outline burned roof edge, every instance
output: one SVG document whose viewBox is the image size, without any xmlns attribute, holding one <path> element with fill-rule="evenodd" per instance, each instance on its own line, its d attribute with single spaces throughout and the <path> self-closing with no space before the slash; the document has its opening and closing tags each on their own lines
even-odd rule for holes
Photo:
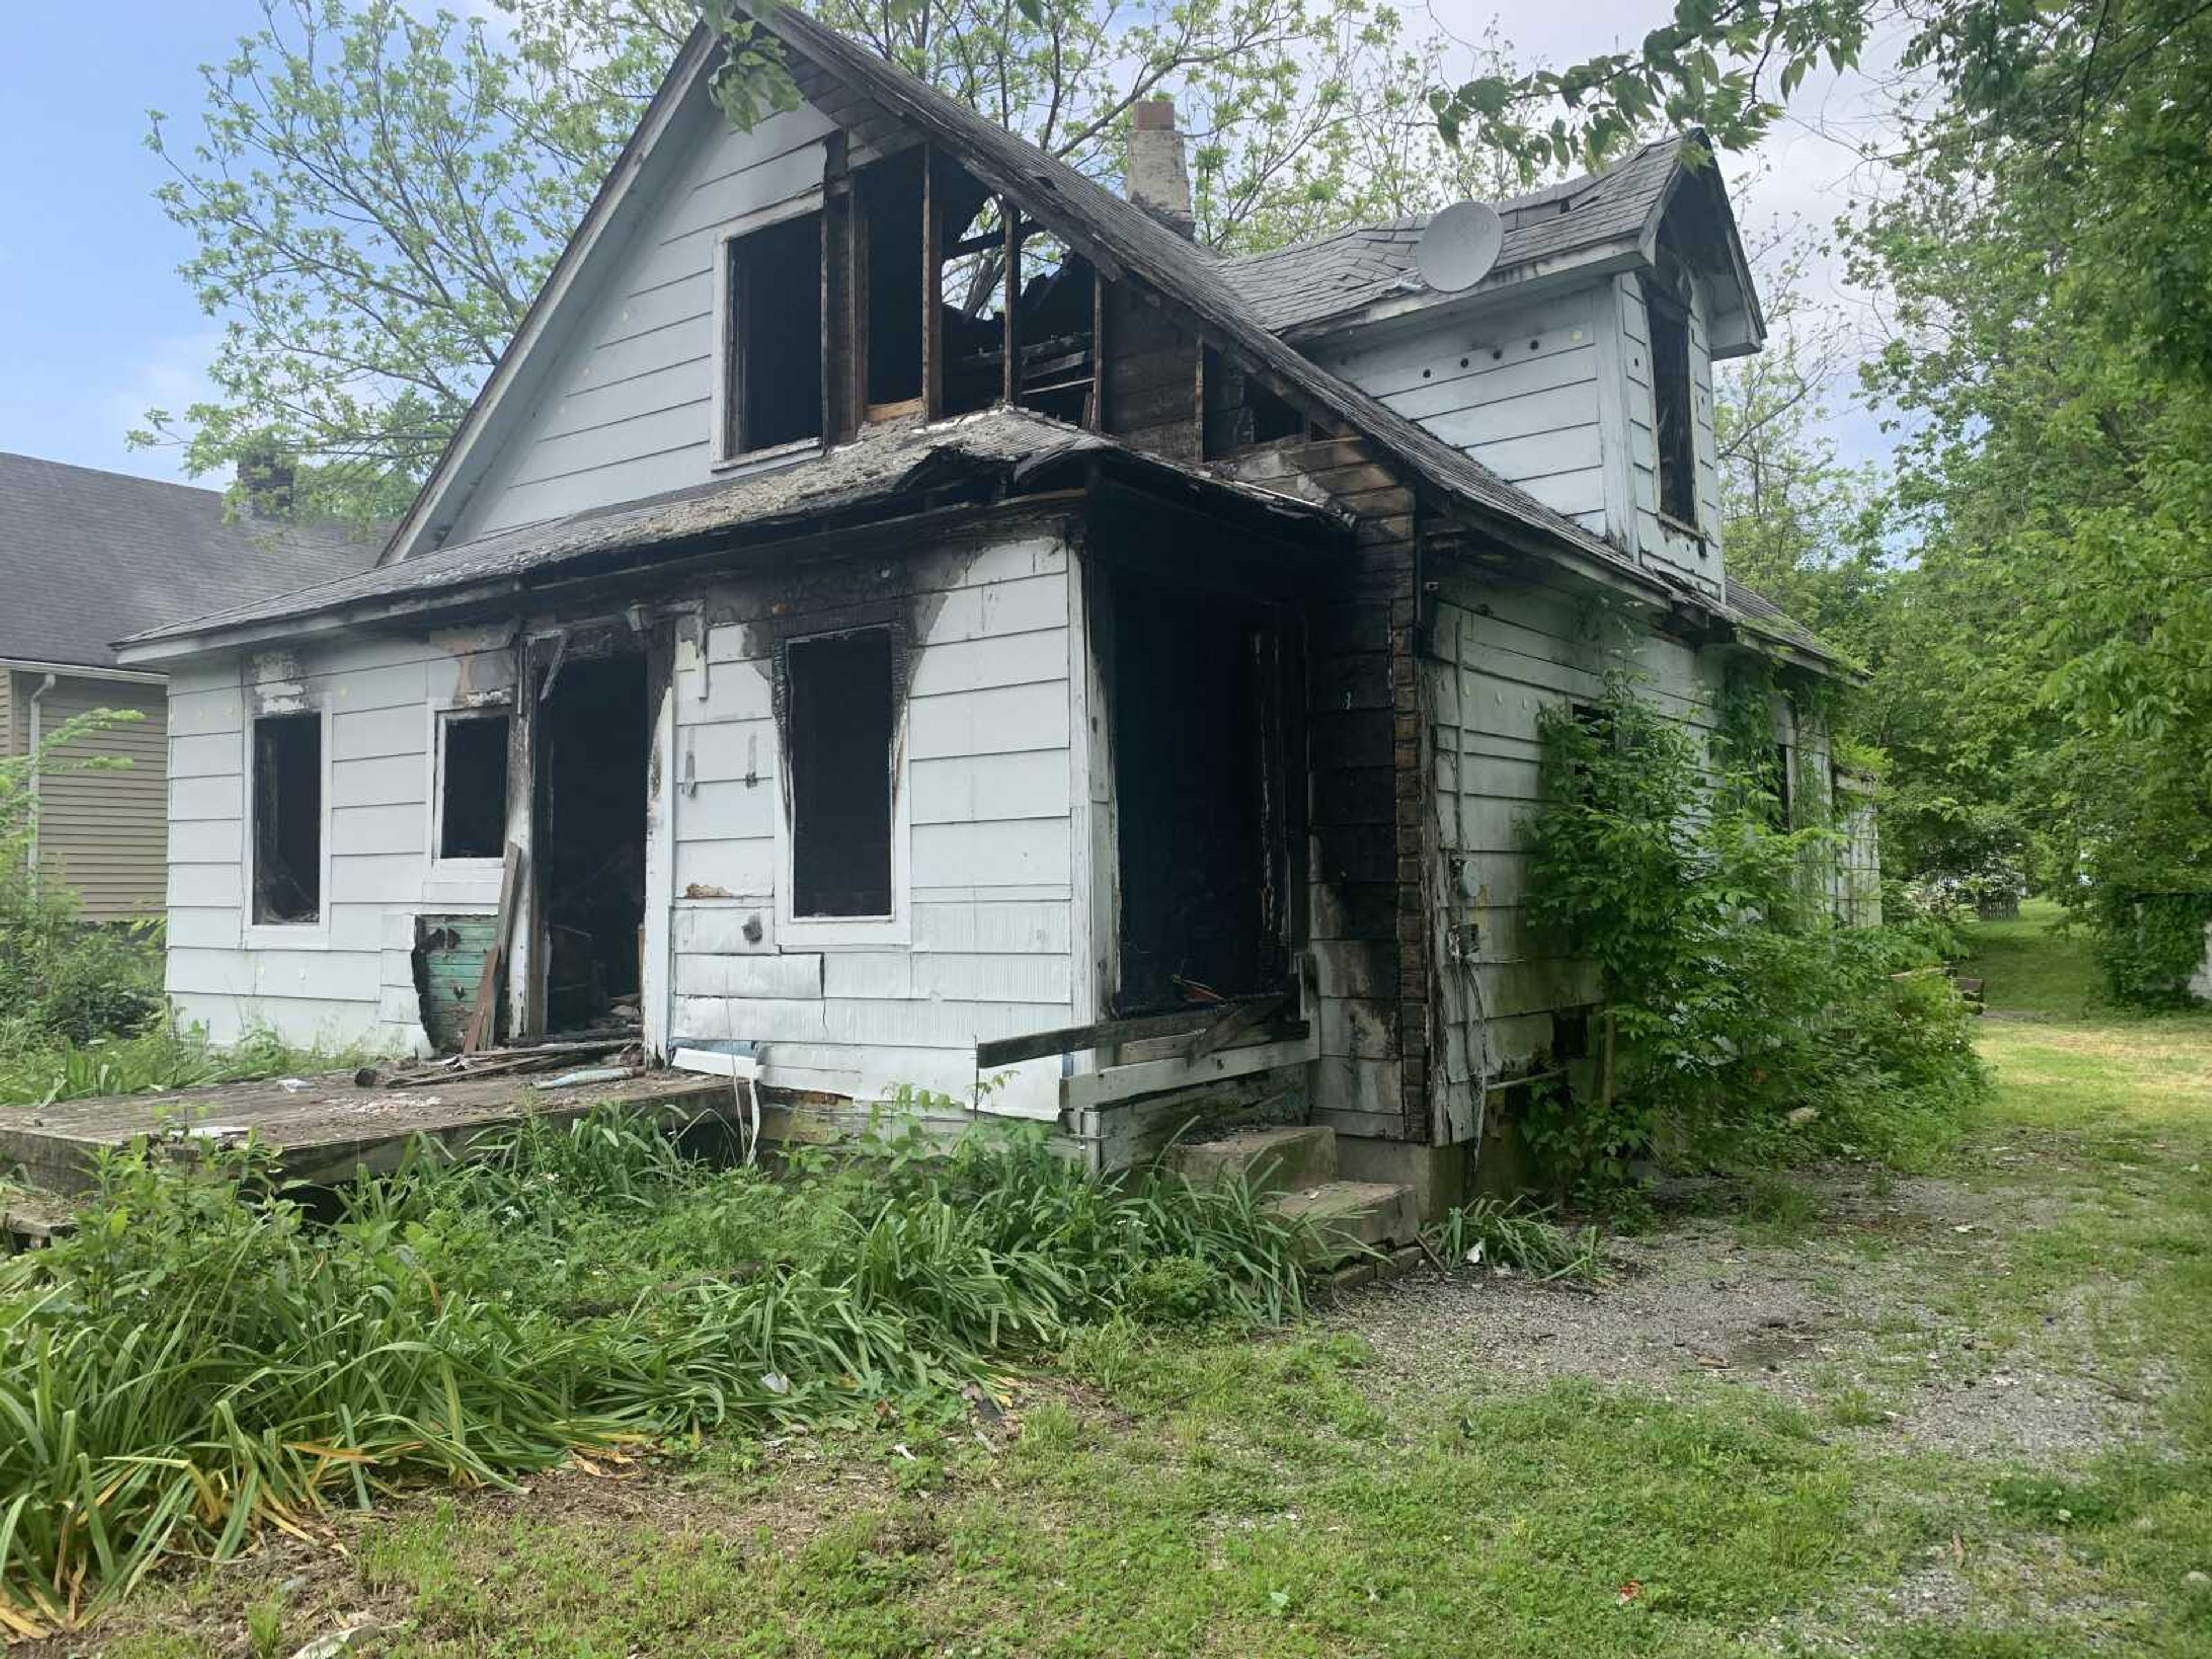
<svg viewBox="0 0 2212 1659">
<path fill-rule="evenodd" d="M 1079 464 L 1105 465 L 1158 486 L 1192 490 L 1292 526 L 1348 536 L 1352 523 L 1345 513 L 1165 459 L 1033 413 L 1000 407 L 923 426 L 868 428 L 860 438 L 791 465 L 747 477 L 510 529 L 281 597 L 140 633 L 120 643 L 126 661 L 148 662 L 229 647 L 286 623 L 336 628 L 518 597 L 550 580 L 593 574 L 592 562 L 719 540 L 731 548 L 777 542 L 817 521 L 890 502 L 965 487 L 978 493 L 973 506 L 1019 507 L 1026 495 L 1049 487 L 1060 466 Z"/>
</svg>

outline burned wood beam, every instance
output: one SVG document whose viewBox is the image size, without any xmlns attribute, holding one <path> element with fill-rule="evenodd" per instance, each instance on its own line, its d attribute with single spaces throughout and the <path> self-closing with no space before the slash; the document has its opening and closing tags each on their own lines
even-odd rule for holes
<svg viewBox="0 0 2212 1659">
<path fill-rule="evenodd" d="M 1281 1009 L 1288 994 L 1267 993 L 1254 998 L 1232 998 L 1226 1002 L 1054 1030 L 979 1043 L 976 1048 L 976 1066 L 986 1070 L 1021 1061 L 1128 1042 L 1186 1035 L 1200 1030 L 1252 1002 L 1264 1005 L 1270 1012 Z"/>
</svg>

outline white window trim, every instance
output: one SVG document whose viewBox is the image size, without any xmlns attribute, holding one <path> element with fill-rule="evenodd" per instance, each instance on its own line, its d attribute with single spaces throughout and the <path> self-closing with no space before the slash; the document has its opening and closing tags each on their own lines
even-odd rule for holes
<svg viewBox="0 0 2212 1659">
<path fill-rule="evenodd" d="M 488 878 L 495 885 L 503 870 L 503 854 L 473 858 L 447 858 L 441 855 L 446 727 L 455 720 L 497 717 L 507 719 L 511 740 L 514 711 L 511 703 L 502 701 L 457 706 L 433 699 L 427 703 L 427 836 L 425 854 L 431 879 L 438 881 L 467 881 Z M 508 784 L 511 807 L 514 774 L 510 764 Z M 502 824 L 508 816 L 502 811 Z"/>
<path fill-rule="evenodd" d="M 776 944 L 780 949 L 823 950 L 865 949 L 908 945 L 911 939 L 910 865 L 911 836 L 909 764 L 902 706 L 892 734 L 892 818 L 890 832 L 891 911 L 882 916 L 851 917 L 802 916 L 795 914 L 793 769 L 786 731 L 779 731 L 777 796 L 775 825 Z M 779 643 L 775 672 L 787 674 L 783 653 L 792 645 L 870 632 L 893 632 L 885 623 L 870 623 L 792 636 Z M 897 641 L 894 636 L 892 672 L 896 686 Z"/>
<path fill-rule="evenodd" d="M 242 877 L 241 941 L 242 949 L 327 948 L 330 939 L 333 902 L 332 801 L 334 711 L 328 705 L 289 711 L 249 712 L 242 723 L 242 771 L 245 785 L 241 855 Z M 255 728 L 261 720 L 313 714 L 319 720 L 319 891 L 318 913 L 314 921 L 297 922 L 260 922 L 254 921 L 257 790 Z"/>
<path fill-rule="evenodd" d="M 759 463 L 818 453 L 825 447 L 823 436 L 749 450 L 732 448 L 728 403 L 736 319 L 732 313 L 732 263 L 735 244 L 747 236 L 786 221 L 823 210 L 825 198 L 822 188 L 815 185 L 801 194 L 726 222 L 716 232 L 713 298 L 713 368 L 710 404 L 710 470 L 720 471 Z"/>
</svg>

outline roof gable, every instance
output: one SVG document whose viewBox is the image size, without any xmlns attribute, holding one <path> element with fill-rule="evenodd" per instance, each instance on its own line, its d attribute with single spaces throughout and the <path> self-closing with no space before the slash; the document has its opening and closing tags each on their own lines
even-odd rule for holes
<svg viewBox="0 0 2212 1659">
<path fill-rule="evenodd" d="M 994 192 L 1006 196 L 1094 265 L 1102 278 L 1139 288 L 1184 315 L 1212 346 L 1226 352 L 1324 425 L 1359 434 L 1382 443 L 1447 503 L 1476 513 L 1502 534 L 1609 563 L 1632 575 L 1635 568 L 1607 543 L 1528 497 L 1468 458 L 1316 366 L 1278 338 L 1260 314 L 1222 276 L 1223 262 L 1109 190 L 789 5 L 768 10 L 760 22 L 784 43 L 793 74 L 807 104 L 844 128 L 854 145 L 890 149 L 905 136 L 931 142 Z M 675 159 L 665 151 L 683 136 L 685 112 L 711 106 L 706 84 L 720 42 L 703 25 L 686 45 L 578 231 L 386 550 L 386 562 L 432 550 L 451 532 L 544 386 L 561 330 L 591 301 L 592 282 L 619 253 L 623 227 L 638 221 Z"/>
</svg>

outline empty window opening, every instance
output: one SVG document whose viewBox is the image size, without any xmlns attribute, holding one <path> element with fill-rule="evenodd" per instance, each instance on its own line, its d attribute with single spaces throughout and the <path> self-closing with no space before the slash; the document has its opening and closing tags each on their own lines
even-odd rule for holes
<svg viewBox="0 0 2212 1659">
<path fill-rule="evenodd" d="M 854 174 L 855 198 L 865 229 L 862 311 L 865 325 L 864 396 L 872 413 L 903 412 L 922 398 L 923 261 L 922 178 L 924 151 L 918 147 L 871 166 Z"/>
<path fill-rule="evenodd" d="M 1132 1013 L 1184 1005 L 1206 990 L 1237 995 L 1279 987 L 1286 968 L 1280 913 L 1281 790 L 1272 786 L 1267 726 L 1276 719 L 1274 625 L 1265 611 L 1130 580 L 1116 585 L 1113 612 L 1114 732 L 1121 905 L 1119 1011 Z"/>
<path fill-rule="evenodd" d="M 1654 426 L 1657 448 L 1659 512 L 1692 529 L 1698 525 L 1695 433 L 1688 317 L 1678 305 L 1647 289 L 1647 311 L 1650 325 Z"/>
<path fill-rule="evenodd" d="M 1304 436 L 1307 428 L 1304 415 L 1258 378 L 1209 348 L 1203 356 L 1203 446 L 1206 458 L 1224 457 L 1252 446 Z"/>
<path fill-rule="evenodd" d="M 1018 266 L 1011 332 L 1015 368 L 1010 382 L 1008 370 L 1006 206 L 958 169 L 940 162 L 932 175 L 933 210 L 938 216 L 936 243 L 939 259 L 937 349 L 942 381 L 939 407 L 948 415 L 986 408 L 1007 398 L 1074 425 L 1089 418 L 1095 393 L 1096 275 L 1091 264 L 1035 222 L 1017 217 L 1014 256 Z"/>
<path fill-rule="evenodd" d="M 725 430 L 720 435 L 723 454 L 733 456 L 820 438 L 823 430 L 822 400 L 822 216 L 818 212 L 801 215 L 732 240 L 726 249 L 727 380 L 724 395 Z"/>
<path fill-rule="evenodd" d="M 949 415 L 988 408 L 1003 398 L 1005 322 L 1005 236 L 1000 202 L 959 170 L 941 165 L 933 176 L 933 203 L 939 215 L 939 350 L 942 370 L 941 409 Z"/>
<path fill-rule="evenodd" d="M 1776 829 L 1787 831 L 1793 826 L 1793 774 L 1791 750 L 1787 744 L 1777 744 L 1773 750 L 1770 784 L 1772 804 L 1771 813 L 1772 824 Z"/>
<path fill-rule="evenodd" d="M 438 843 L 438 856 L 442 859 L 497 859 L 504 853 L 507 805 L 509 718 L 505 714 L 447 714 L 441 719 Z"/>
<path fill-rule="evenodd" d="M 797 917 L 878 917 L 892 913 L 891 827 L 892 798 L 893 656 L 889 630 L 872 630 L 793 641 L 785 648 L 791 782 L 793 913 Z"/>
<path fill-rule="evenodd" d="M 638 1019 L 644 906 L 649 732 L 645 659 L 632 654 L 563 662 L 538 709 L 537 793 L 533 834 L 545 943 L 544 1022 L 552 1031 L 635 1023 Z"/>
<path fill-rule="evenodd" d="M 1051 235 L 1042 233 L 1024 237 L 1020 246 L 1022 276 L 1015 319 L 1018 373 L 1016 397 L 1022 405 L 1074 425 L 1085 422 L 1094 384 L 1095 273 L 1091 266 Z"/>
<path fill-rule="evenodd" d="M 253 921 L 258 924 L 302 924 L 319 920 L 322 854 L 322 719 L 318 713 L 258 718 L 253 724 Z"/>
</svg>

